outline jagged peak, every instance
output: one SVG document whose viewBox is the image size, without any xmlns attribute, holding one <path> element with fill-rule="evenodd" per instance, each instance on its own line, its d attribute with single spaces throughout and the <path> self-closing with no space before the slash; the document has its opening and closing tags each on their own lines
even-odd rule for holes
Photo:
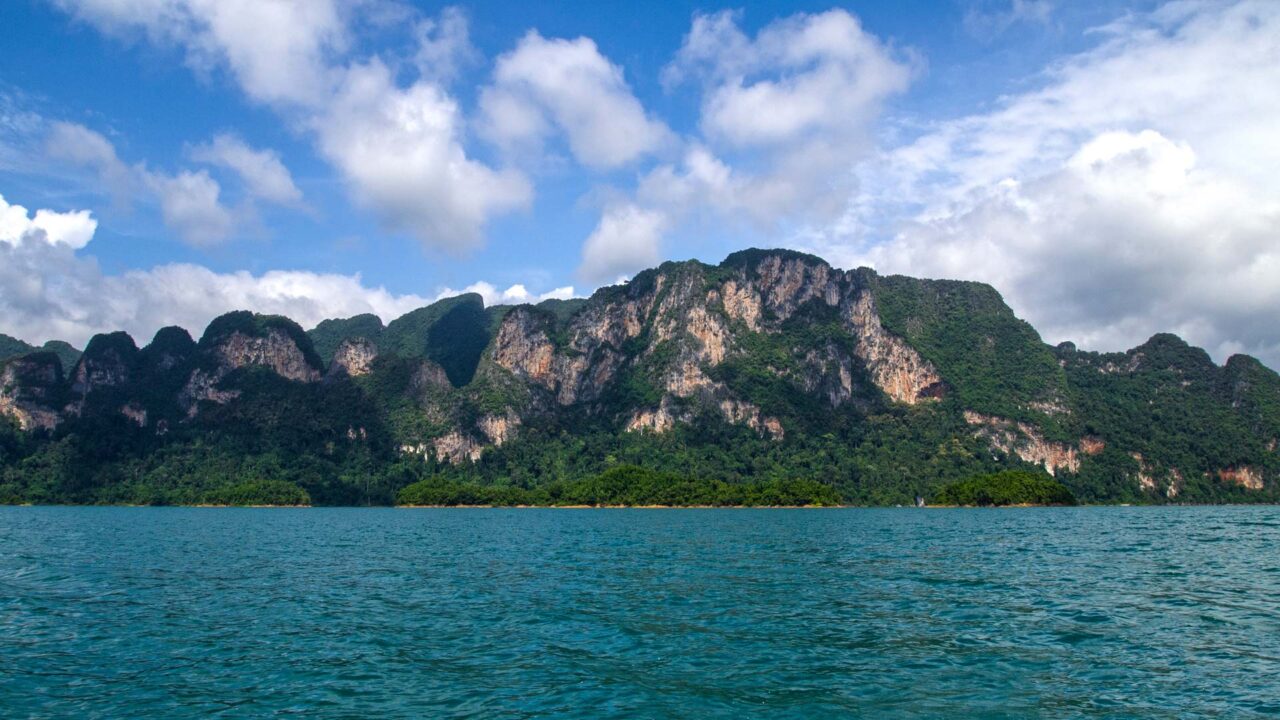
<svg viewBox="0 0 1280 720">
<path fill-rule="evenodd" d="M 196 343 L 187 330 L 179 326 L 166 326 L 157 331 L 148 345 L 142 349 L 147 352 L 156 352 L 160 351 L 171 352 L 177 351 L 188 352 L 195 349 Z"/>
<path fill-rule="evenodd" d="M 81 362 L 102 357 L 107 353 L 114 352 L 123 360 L 127 360 L 138 353 L 138 348 L 134 340 L 127 332 L 121 331 L 94 335 L 86 346 L 81 357 Z"/>
<path fill-rule="evenodd" d="M 1191 345 L 1177 335 L 1170 333 L 1157 333 L 1144 343 L 1126 352 L 1131 357 L 1141 355 L 1144 359 L 1143 364 L 1153 368 L 1176 367 L 1182 369 L 1214 369 L 1218 367 L 1204 349 Z"/>
</svg>

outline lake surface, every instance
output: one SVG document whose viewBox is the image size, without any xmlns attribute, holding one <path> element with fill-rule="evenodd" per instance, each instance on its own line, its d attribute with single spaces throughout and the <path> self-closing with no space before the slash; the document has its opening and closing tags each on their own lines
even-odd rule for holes
<svg viewBox="0 0 1280 720">
<path fill-rule="evenodd" d="M 1144 717 L 1272 717 L 1280 714 L 1280 507 L 949 510 L 621 510 L 37 508 L 0 509 L 0 717 L 363 717 Z"/>
</svg>

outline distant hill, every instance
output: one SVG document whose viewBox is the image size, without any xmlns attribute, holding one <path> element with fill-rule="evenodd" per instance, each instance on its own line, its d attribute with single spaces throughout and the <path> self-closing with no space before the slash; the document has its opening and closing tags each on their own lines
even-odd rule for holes
<svg viewBox="0 0 1280 720">
<path fill-rule="evenodd" d="M 48 341 L 42 346 L 36 347 L 16 338 L 0 333 L 0 362 L 15 357 L 39 351 L 51 352 L 57 355 L 63 366 L 64 371 L 69 372 L 79 358 L 80 352 L 68 343 L 57 340 Z"/>
</svg>

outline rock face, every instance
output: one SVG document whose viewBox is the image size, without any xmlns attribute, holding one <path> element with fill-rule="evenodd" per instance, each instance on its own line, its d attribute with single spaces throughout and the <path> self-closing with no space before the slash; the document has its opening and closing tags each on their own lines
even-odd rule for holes
<svg viewBox="0 0 1280 720">
<path fill-rule="evenodd" d="M 1217 474 L 1220 480 L 1238 485 L 1248 490 L 1258 491 L 1264 489 L 1264 482 L 1261 472 L 1256 468 L 1248 466 L 1239 466 L 1220 470 Z"/>
<path fill-rule="evenodd" d="M 251 367 L 266 367 L 284 379 L 299 382 L 315 382 L 321 379 L 320 372 L 308 359 L 306 354 L 288 333 L 278 328 L 271 328 L 259 337 L 236 331 L 217 341 L 208 352 L 214 361 L 213 369 L 196 368 L 179 394 L 179 402 L 190 418 L 198 413 L 199 402 L 204 400 L 224 405 L 239 397 L 240 391 L 219 388 L 219 383 L 234 370 Z"/>
<path fill-rule="evenodd" d="M 849 321 L 858 338 L 857 354 L 867 365 L 877 386 L 896 402 L 911 404 L 940 398 L 944 393 L 944 384 L 936 369 L 901 339 L 886 332 L 875 309 L 871 293 L 863 290 L 850 307 Z"/>
<path fill-rule="evenodd" d="M 288 334 L 281 330 L 272 328 L 262 337 L 254 337 L 236 331 L 216 346 L 215 354 L 218 358 L 220 368 L 225 368 L 225 372 L 235 369 L 253 366 L 267 367 L 283 378 L 301 382 L 314 382 L 320 379 L 320 372 L 308 362 L 305 354 Z"/>
<path fill-rule="evenodd" d="M 72 392 L 82 398 L 94 391 L 103 388 L 123 386 L 130 381 L 131 369 L 137 359 L 138 351 L 131 337 L 121 331 L 107 336 L 100 335 L 93 338 L 78 361 L 72 375 Z"/>
<path fill-rule="evenodd" d="M 500 447 L 513 438 L 521 422 L 518 416 L 512 411 L 508 410 L 507 414 L 501 415 L 490 414 L 481 417 L 477 422 L 477 427 L 493 446 Z"/>
<path fill-rule="evenodd" d="M 483 452 L 484 446 L 472 438 L 464 435 L 457 431 L 453 431 L 433 440 L 432 446 L 436 459 L 442 461 L 447 461 L 453 464 L 459 464 L 464 461 L 474 462 L 480 459 Z"/>
<path fill-rule="evenodd" d="M 1007 454 L 1015 455 L 1026 462 L 1042 466 L 1052 476 L 1061 471 L 1076 473 L 1080 466 L 1080 453 L 1076 447 L 1048 441 L 1031 425 L 1002 418 L 984 415 L 966 410 L 963 417 L 967 423 L 975 427 L 974 435 L 985 440 L 994 448 Z M 1091 439 L 1088 444 L 1091 448 L 1096 447 Z"/>
<path fill-rule="evenodd" d="M 216 386 L 226 372 L 209 373 L 198 369 L 193 372 L 188 381 L 180 393 L 178 398 L 180 405 L 186 409 L 188 417 L 195 417 L 199 408 L 199 402 L 206 401 L 222 404 L 230 402 L 240 396 L 240 390 L 221 390 Z"/>
<path fill-rule="evenodd" d="M 341 372 L 351 377 L 360 377 L 368 374 L 371 370 L 373 362 L 378 357 L 378 348 L 372 341 L 362 338 L 344 339 L 336 348 L 329 370 L 330 375 Z"/>
<path fill-rule="evenodd" d="M 58 410 L 58 396 L 63 384 L 62 366 L 58 358 L 51 353 L 40 352 L 9 360 L 0 371 L 0 414 L 15 421 L 20 429 L 26 431 L 55 429 L 61 420 Z"/>
<path fill-rule="evenodd" d="M 553 319 L 532 308 L 522 307 L 509 311 L 497 331 L 491 352 L 493 363 L 543 391 L 558 406 L 589 404 L 603 396 L 623 375 L 645 374 L 662 396 L 656 405 L 631 409 L 620 421 L 629 431 L 666 432 L 704 409 L 777 440 L 785 437 L 783 420 L 763 414 L 757 405 L 714 376 L 718 367 L 751 351 L 744 335 L 779 336 L 792 318 L 812 307 L 824 307 L 846 329 L 851 350 L 834 343 L 797 353 L 791 369 L 779 368 L 774 372 L 797 386 L 797 391 L 822 395 L 831 407 L 839 407 L 863 391 L 854 378 L 866 377 L 892 401 L 912 405 L 942 397 L 945 386 L 938 371 L 902 339 L 883 328 L 870 289 L 862 285 L 856 273 L 839 271 L 814 258 L 792 254 L 768 254 L 725 261 L 732 270 L 713 278 L 698 264 L 669 264 L 643 275 L 625 287 L 611 289 L 557 330 Z"/>
</svg>

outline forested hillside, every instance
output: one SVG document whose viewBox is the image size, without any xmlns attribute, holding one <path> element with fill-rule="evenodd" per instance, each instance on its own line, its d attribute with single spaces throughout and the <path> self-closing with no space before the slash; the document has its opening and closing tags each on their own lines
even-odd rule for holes
<svg viewBox="0 0 1280 720">
<path fill-rule="evenodd" d="M 822 503 L 893 504 L 933 497 L 950 483 L 1012 469 L 1053 477 L 1082 502 L 1251 502 L 1280 500 L 1280 376 L 1250 357 L 1235 356 L 1222 367 L 1172 335 L 1160 335 L 1126 353 L 1101 354 L 1049 346 L 986 285 L 837 270 L 818 258 L 788 251 L 736 252 L 719 265 L 669 262 L 585 299 L 486 308 L 477 294 L 449 298 L 386 323 L 371 315 L 329 320 L 307 332 L 287 318 L 234 312 L 214 320 L 197 341 L 182 328 L 164 328 L 143 348 L 124 332 L 96 336 L 80 355 L 57 344 L 42 351 L 4 336 L 0 349 L 12 353 L 0 369 L 0 502 L 291 504 L 448 504 L 464 497 L 503 503 L 682 498 L 681 504 L 765 504 L 782 497 Z"/>
</svg>

